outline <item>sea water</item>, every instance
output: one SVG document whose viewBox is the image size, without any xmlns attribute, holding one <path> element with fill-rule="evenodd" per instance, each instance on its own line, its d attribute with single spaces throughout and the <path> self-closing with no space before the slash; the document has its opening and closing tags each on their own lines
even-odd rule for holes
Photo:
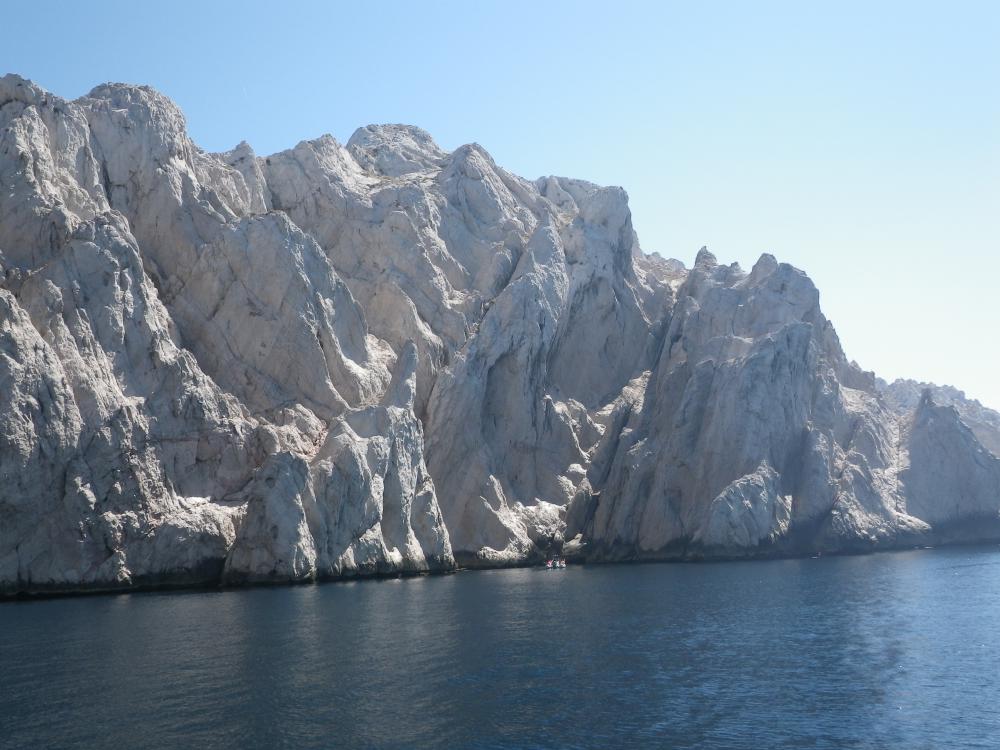
<svg viewBox="0 0 1000 750">
<path fill-rule="evenodd" d="M 564 570 L 516 569 L 392 580 L 234 590 L 128 594 L 0 603 L 0 747 L 203 748 L 615 748 L 1000 748 L 1000 547 L 927 550 L 861 556 L 757 562 L 575 566 Z"/>
</svg>

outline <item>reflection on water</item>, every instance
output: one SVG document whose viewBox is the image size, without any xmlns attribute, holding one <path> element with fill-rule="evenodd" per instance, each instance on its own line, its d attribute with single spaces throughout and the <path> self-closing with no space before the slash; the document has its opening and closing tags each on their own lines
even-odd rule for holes
<svg viewBox="0 0 1000 750">
<path fill-rule="evenodd" d="M 492 571 L 426 578 L 218 592 L 144 594 L 0 604 L 0 747 L 471 747 L 884 748 L 997 747 L 1000 724 L 1000 549 L 966 548 L 853 557 L 746 563 L 640 565 Z"/>
</svg>

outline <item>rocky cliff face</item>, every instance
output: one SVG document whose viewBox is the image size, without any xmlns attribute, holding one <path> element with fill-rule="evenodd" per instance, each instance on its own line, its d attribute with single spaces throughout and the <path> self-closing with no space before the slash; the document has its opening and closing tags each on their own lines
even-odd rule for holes
<svg viewBox="0 0 1000 750">
<path fill-rule="evenodd" d="M 11 75 L 0 80 L 0 592 L 293 580 L 526 563 L 557 549 L 587 559 L 741 556 L 848 550 L 1000 535 L 1000 417 L 950 390 L 879 381 L 847 361 L 812 284 L 801 272 L 764 255 L 749 275 L 702 252 L 692 269 L 640 251 L 623 190 L 553 176 L 530 183 L 503 170 L 476 144 L 445 152 L 417 127 L 369 125 L 342 146 L 328 135 L 262 159 L 245 143 L 224 154 L 206 154 L 190 141 L 179 109 L 149 88 L 110 84 L 70 103 Z"/>
<path fill-rule="evenodd" d="M 1000 456 L 1000 413 L 987 408 L 975 400 L 968 399 L 963 392 L 953 387 L 922 383 L 911 380 L 897 380 L 891 383 L 878 379 L 877 384 L 879 392 L 894 411 L 904 417 L 912 415 L 918 408 L 926 393 L 932 402 L 939 405 L 953 407 L 961 419 L 972 431 L 981 444 L 994 455 Z"/>
</svg>

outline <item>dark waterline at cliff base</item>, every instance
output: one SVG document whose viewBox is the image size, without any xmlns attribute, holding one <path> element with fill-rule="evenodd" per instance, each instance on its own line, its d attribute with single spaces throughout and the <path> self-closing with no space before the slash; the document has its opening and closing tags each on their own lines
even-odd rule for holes
<svg viewBox="0 0 1000 750">
<path fill-rule="evenodd" d="M 692 565 L 585 566 L 559 571 L 517 569 L 336 585 L 53 599 L 0 605 L 0 747 L 512 747 L 887 748 L 995 747 L 1000 725 L 1000 548 L 993 546 L 904 552 L 869 556 Z"/>
</svg>

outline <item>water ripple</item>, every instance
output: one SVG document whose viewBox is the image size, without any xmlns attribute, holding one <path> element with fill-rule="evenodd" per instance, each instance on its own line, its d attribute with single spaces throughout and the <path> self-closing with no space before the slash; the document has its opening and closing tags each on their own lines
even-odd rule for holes
<svg viewBox="0 0 1000 750">
<path fill-rule="evenodd" d="M 219 592 L 145 594 L 0 604 L 0 747 L 240 748 L 328 747 L 535 748 L 673 747 L 678 748 L 996 748 L 1000 686 L 1000 575 L 1000 550 L 994 547 L 809 560 L 717 564 L 572 567 L 565 571 L 523 569 L 404 580 Z"/>
</svg>

